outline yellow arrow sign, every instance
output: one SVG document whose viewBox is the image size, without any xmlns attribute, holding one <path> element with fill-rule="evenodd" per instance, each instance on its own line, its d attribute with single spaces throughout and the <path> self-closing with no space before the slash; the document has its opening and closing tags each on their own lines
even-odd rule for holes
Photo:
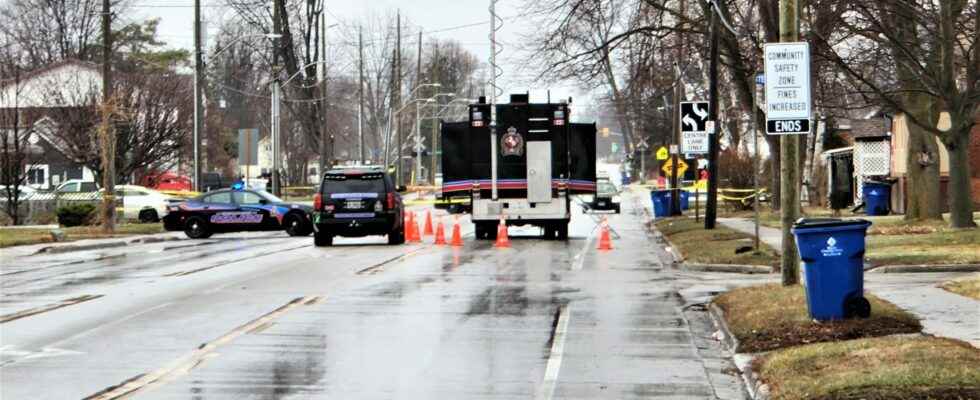
<svg viewBox="0 0 980 400">
<path fill-rule="evenodd" d="M 668 176 L 672 174 L 673 164 L 673 159 L 668 159 L 663 165 L 662 169 Z M 678 158 L 678 175 L 681 176 L 685 173 L 689 166 L 682 160 Z"/>
<path fill-rule="evenodd" d="M 657 150 L 656 154 L 657 160 L 667 160 L 669 157 L 669 152 L 667 148 L 662 146 Z"/>
</svg>

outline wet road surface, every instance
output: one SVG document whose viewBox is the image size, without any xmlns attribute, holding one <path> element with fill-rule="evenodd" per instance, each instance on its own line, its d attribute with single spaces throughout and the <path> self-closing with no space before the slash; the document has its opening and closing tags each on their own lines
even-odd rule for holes
<svg viewBox="0 0 980 400">
<path fill-rule="evenodd" d="M 699 303 L 732 286 L 756 282 L 761 278 L 676 271 L 668 262 L 669 257 L 644 229 L 638 198 L 625 201 L 623 215 L 610 215 L 610 225 L 621 235 L 612 251 L 595 251 L 597 229 L 589 216 L 575 215 L 569 242 L 543 241 L 537 228 L 511 228 L 512 249 L 496 249 L 489 241 L 473 241 L 470 223 L 463 221 L 466 246 L 457 249 L 426 244 L 387 246 L 383 238 L 342 239 L 332 248 L 314 248 L 311 238 L 289 238 L 280 233 L 219 235 L 204 241 L 177 241 L 101 250 L 5 259 L 1 274 L 0 315 L 10 319 L 0 324 L 0 396 L 4 399 L 288 399 L 292 398 L 407 399 L 588 399 L 661 398 L 682 399 L 745 398 L 737 378 L 726 372 L 731 368 Z"/>
</svg>

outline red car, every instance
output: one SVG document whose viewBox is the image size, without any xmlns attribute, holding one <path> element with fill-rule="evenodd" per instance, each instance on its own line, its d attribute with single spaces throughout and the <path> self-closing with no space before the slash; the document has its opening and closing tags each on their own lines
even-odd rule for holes
<svg viewBox="0 0 980 400">
<path fill-rule="evenodd" d="M 179 175 L 169 172 L 165 172 L 157 174 L 148 174 L 143 179 L 142 185 L 156 190 L 177 191 L 190 191 L 192 188 L 191 178 L 185 176 Z"/>
</svg>

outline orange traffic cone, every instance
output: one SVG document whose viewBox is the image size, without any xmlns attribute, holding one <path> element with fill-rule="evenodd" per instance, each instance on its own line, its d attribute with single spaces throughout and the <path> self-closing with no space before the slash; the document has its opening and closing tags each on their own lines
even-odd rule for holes
<svg viewBox="0 0 980 400">
<path fill-rule="evenodd" d="M 432 222 L 431 215 L 430 211 L 426 211 L 426 217 L 424 227 L 423 235 L 428 236 L 432 236 L 433 234 L 433 227 Z"/>
<path fill-rule="evenodd" d="M 494 246 L 500 248 L 506 248 L 510 247 L 510 242 L 508 236 L 508 232 L 506 224 L 502 216 L 498 225 L 497 239 Z"/>
<path fill-rule="evenodd" d="M 414 242 L 421 242 L 421 237 L 418 222 L 415 217 L 414 212 L 413 214 L 412 221 L 411 226 L 412 224 L 412 236 L 411 241 Z"/>
<path fill-rule="evenodd" d="M 454 223 L 451 241 L 451 245 L 455 247 L 459 247 L 464 246 L 461 237 L 460 226 L 457 218 Z"/>
<path fill-rule="evenodd" d="M 444 225 L 440 219 L 437 226 L 435 234 L 435 238 L 434 245 L 446 245 L 445 235 L 444 230 Z"/>
<path fill-rule="evenodd" d="M 601 226 L 601 231 L 597 249 L 600 250 L 612 250 L 612 246 L 611 242 L 610 231 L 607 220 L 604 217 Z"/>
</svg>

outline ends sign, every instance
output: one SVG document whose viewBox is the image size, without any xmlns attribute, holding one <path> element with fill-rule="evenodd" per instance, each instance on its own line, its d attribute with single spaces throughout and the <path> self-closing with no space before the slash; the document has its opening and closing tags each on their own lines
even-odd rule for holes
<svg viewBox="0 0 980 400">
<path fill-rule="evenodd" d="M 764 48 L 765 72 L 765 91 L 767 118 L 767 133 L 772 134 L 806 134 L 810 132 L 810 120 L 812 112 L 810 69 L 810 50 L 807 42 L 793 42 L 791 43 L 767 43 Z"/>
</svg>

